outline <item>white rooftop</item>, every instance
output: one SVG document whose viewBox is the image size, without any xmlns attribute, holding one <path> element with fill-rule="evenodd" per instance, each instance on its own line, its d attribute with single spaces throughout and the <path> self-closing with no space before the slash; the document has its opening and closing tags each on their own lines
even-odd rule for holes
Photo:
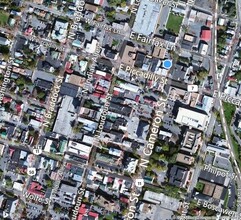
<svg viewBox="0 0 241 220">
<path fill-rule="evenodd" d="M 208 120 L 208 116 L 204 114 L 200 113 L 187 109 L 180 107 L 178 113 L 177 118 L 174 120 L 178 123 L 182 125 L 185 125 L 190 126 L 199 130 L 205 130 L 205 129 L 207 125 Z"/>
</svg>

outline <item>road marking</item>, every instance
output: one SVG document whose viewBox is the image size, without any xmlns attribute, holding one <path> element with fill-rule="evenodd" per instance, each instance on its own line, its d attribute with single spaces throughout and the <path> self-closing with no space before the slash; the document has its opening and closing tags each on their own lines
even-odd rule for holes
<svg viewBox="0 0 241 220">
<path fill-rule="evenodd" d="M 235 166 L 237 166 L 237 164 L 236 160 L 234 160 Z M 238 168 L 237 167 L 237 169 L 238 169 Z"/>
</svg>

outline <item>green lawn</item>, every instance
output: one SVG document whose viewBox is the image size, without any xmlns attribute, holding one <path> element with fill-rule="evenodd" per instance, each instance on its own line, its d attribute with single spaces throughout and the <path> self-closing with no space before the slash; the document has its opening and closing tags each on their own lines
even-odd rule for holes
<svg viewBox="0 0 241 220">
<path fill-rule="evenodd" d="M 196 187 L 194 187 L 198 190 L 196 191 L 202 192 L 204 187 L 204 184 L 200 182 L 197 182 Z"/>
<path fill-rule="evenodd" d="M 9 15 L 9 14 L 2 11 L 0 11 L 0 25 L 6 25 L 8 21 Z"/>
<path fill-rule="evenodd" d="M 166 25 L 166 28 L 170 31 L 176 34 L 178 34 L 179 33 L 183 18 L 182 16 L 172 14 L 171 12 L 169 15 L 168 21 Z"/>
<path fill-rule="evenodd" d="M 224 207 L 227 208 L 227 206 L 229 199 L 229 194 L 227 190 L 225 197 L 224 203 Z"/>
<path fill-rule="evenodd" d="M 228 126 L 230 126 L 232 118 L 234 115 L 236 107 L 235 105 L 225 102 L 223 102 L 224 113 L 226 121 Z"/>
<path fill-rule="evenodd" d="M 231 140 L 234 148 L 234 154 L 237 161 L 239 167 L 241 168 L 240 153 L 240 147 L 235 138 L 232 134 L 231 136 Z"/>
</svg>

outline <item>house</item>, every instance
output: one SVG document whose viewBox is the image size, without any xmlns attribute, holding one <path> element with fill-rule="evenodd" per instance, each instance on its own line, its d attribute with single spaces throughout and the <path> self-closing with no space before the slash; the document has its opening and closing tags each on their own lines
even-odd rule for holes
<svg viewBox="0 0 241 220">
<path fill-rule="evenodd" d="M 155 46 L 153 49 L 152 55 L 154 58 L 163 59 L 165 58 L 166 53 L 166 49 L 164 48 Z"/>
<path fill-rule="evenodd" d="M 203 187 L 202 194 L 206 195 L 210 197 L 213 197 L 215 199 L 220 199 L 222 195 L 224 188 L 224 187 L 208 181 L 203 180 L 199 180 L 199 184 L 200 183 L 204 185 Z"/>
<path fill-rule="evenodd" d="M 18 167 L 21 173 L 26 173 L 26 170 L 29 165 L 30 161 L 31 161 L 32 157 L 28 152 L 11 147 L 8 151 L 9 151 L 8 153 L 11 159 L 9 165 L 9 170 L 13 170 L 16 171 L 16 167 Z"/>
<path fill-rule="evenodd" d="M 66 96 L 73 97 L 73 98 L 77 96 L 78 94 L 79 88 L 80 87 L 66 82 L 63 82 L 60 89 L 60 95 L 62 96 Z"/>
<path fill-rule="evenodd" d="M 90 11 L 95 13 L 98 12 L 98 6 L 87 3 L 85 3 L 85 6 L 84 6 L 86 10 Z"/>
<path fill-rule="evenodd" d="M 208 51 L 208 46 L 209 48 L 208 44 L 204 43 L 200 43 L 199 52 L 201 53 L 199 54 L 206 55 Z"/>
<path fill-rule="evenodd" d="M 171 74 L 172 78 L 173 79 L 179 81 L 184 81 L 185 78 L 186 80 L 186 75 L 188 74 L 190 69 L 189 68 L 186 64 L 181 63 L 177 63 L 175 66 L 175 67 Z"/>
<path fill-rule="evenodd" d="M 3 37 L 0 37 L 0 45 L 8 46 L 10 43 L 10 42 L 7 38 Z"/>
<path fill-rule="evenodd" d="M 3 219 L 14 219 L 15 217 L 16 212 L 18 204 L 19 204 L 19 199 L 8 197 L 4 196 L 6 195 L 1 194 L 0 197 L 0 217 Z"/>
<path fill-rule="evenodd" d="M 77 86 L 83 88 L 85 84 L 86 80 L 85 78 L 74 74 L 70 74 L 72 75 L 68 76 L 67 80 L 68 80 L 67 82 L 69 83 Z"/>
<path fill-rule="evenodd" d="M 87 145 L 88 144 L 83 144 L 70 140 L 68 144 L 68 152 L 74 153 L 79 155 L 81 157 L 85 159 L 88 159 L 91 151 L 92 147 Z"/>
<path fill-rule="evenodd" d="M 92 39 L 91 43 L 87 43 L 86 45 L 86 49 L 85 49 L 87 53 L 93 54 L 96 50 L 98 43 L 99 42 L 95 39 Z"/>
<path fill-rule="evenodd" d="M 104 0 L 86 0 L 86 3 L 89 3 L 94 5 L 98 5 L 102 6 L 104 2 Z"/>
<path fill-rule="evenodd" d="M 133 173 L 135 173 L 138 163 L 138 159 L 134 158 L 127 156 L 129 157 L 126 157 L 123 161 L 124 171 L 125 171 L 132 174 Z"/>
<path fill-rule="evenodd" d="M 182 48 L 187 50 L 191 50 L 192 48 L 196 43 L 197 37 L 190 34 L 185 34 L 182 42 L 181 45 Z"/>
<path fill-rule="evenodd" d="M 184 188 L 188 188 L 188 186 L 191 180 L 192 176 L 192 171 L 187 168 L 181 166 L 173 165 L 170 170 L 169 175 L 169 183 L 178 187 Z"/>
<path fill-rule="evenodd" d="M 194 163 L 195 159 L 194 157 L 186 155 L 187 154 L 178 153 L 177 155 L 176 162 L 178 162 L 188 165 L 192 165 Z"/>
<path fill-rule="evenodd" d="M 118 53 L 117 52 L 113 50 L 105 49 L 104 52 L 105 56 L 110 59 L 115 60 L 117 59 L 118 55 Z"/>
<path fill-rule="evenodd" d="M 55 23 L 54 28 L 51 35 L 52 39 L 57 40 L 62 43 L 65 43 L 66 41 L 67 34 L 68 30 L 68 22 L 64 20 L 60 19 L 56 19 Z"/>
<path fill-rule="evenodd" d="M 143 53 L 138 52 L 136 56 L 136 58 L 134 66 L 140 68 L 142 68 L 145 61 L 146 55 Z"/>
<path fill-rule="evenodd" d="M 61 200 L 65 203 L 69 205 L 71 205 L 75 204 L 75 200 L 77 195 L 77 192 L 78 190 L 76 186 L 68 185 L 67 183 L 61 182 L 58 191 L 59 198 L 61 198 Z"/>
<path fill-rule="evenodd" d="M 78 122 L 79 122 L 83 124 L 82 130 L 83 129 L 92 133 L 95 133 L 93 132 L 97 129 L 98 123 L 92 120 L 89 120 L 85 118 L 80 117 L 78 118 Z"/>
<path fill-rule="evenodd" d="M 166 33 L 164 36 L 164 40 L 174 43 L 176 42 L 176 38 L 178 38 L 174 35 Z"/>
<path fill-rule="evenodd" d="M 79 114 L 81 116 L 83 116 L 88 119 L 95 119 L 97 117 L 98 113 L 98 112 L 92 109 L 84 107 L 80 107 Z"/>
<path fill-rule="evenodd" d="M 52 87 L 53 83 L 43 79 L 38 78 L 35 82 L 34 82 L 36 86 L 42 89 L 46 90 L 50 90 Z"/>
<path fill-rule="evenodd" d="M 43 198 L 44 197 L 45 197 L 46 188 L 41 185 L 40 183 L 33 181 L 32 181 L 29 186 L 28 191 L 29 193 L 38 195 L 38 196 Z"/>
</svg>

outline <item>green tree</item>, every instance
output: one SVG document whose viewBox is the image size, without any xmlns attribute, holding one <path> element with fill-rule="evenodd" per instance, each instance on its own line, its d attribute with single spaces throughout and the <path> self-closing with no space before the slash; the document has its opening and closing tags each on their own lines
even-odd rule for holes
<svg viewBox="0 0 241 220">
<path fill-rule="evenodd" d="M 0 47 L 0 53 L 5 54 L 9 54 L 9 50 L 8 46 L 2 45 Z"/>
<path fill-rule="evenodd" d="M 208 75 L 208 71 L 206 70 L 202 70 L 198 72 L 197 75 L 198 80 L 201 81 L 205 79 L 205 77 L 209 76 Z"/>
<path fill-rule="evenodd" d="M 169 151 L 169 145 L 165 144 L 162 146 L 162 150 L 166 152 Z"/>
<path fill-rule="evenodd" d="M 6 178 L 5 181 L 6 181 L 6 185 L 8 188 L 12 188 L 13 184 L 12 180 L 10 179 L 12 178 Z"/>
<path fill-rule="evenodd" d="M 46 95 L 45 92 L 41 91 L 40 92 L 39 91 L 37 95 L 38 99 L 42 100 L 45 96 Z"/>
<path fill-rule="evenodd" d="M 16 80 L 16 85 L 19 86 L 26 84 L 25 83 L 25 81 L 23 77 L 21 76 L 17 78 L 19 79 Z"/>
<path fill-rule="evenodd" d="M 75 133 L 81 132 L 79 131 L 82 129 L 83 125 L 83 123 L 78 123 L 74 126 L 73 131 Z"/>
<path fill-rule="evenodd" d="M 107 19 L 111 22 L 115 20 L 116 11 L 113 9 L 114 10 L 107 11 L 106 14 Z"/>
<path fill-rule="evenodd" d="M 3 175 L 3 171 L 1 169 L 0 171 L 0 179 L 2 179 Z"/>
<path fill-rule="evenodd" d="M 48 188 L 52 188 L 53 186 L 53 180 L 49 179 L 47 181 L 46 179 L 46 184 Z"/>
</svg>

